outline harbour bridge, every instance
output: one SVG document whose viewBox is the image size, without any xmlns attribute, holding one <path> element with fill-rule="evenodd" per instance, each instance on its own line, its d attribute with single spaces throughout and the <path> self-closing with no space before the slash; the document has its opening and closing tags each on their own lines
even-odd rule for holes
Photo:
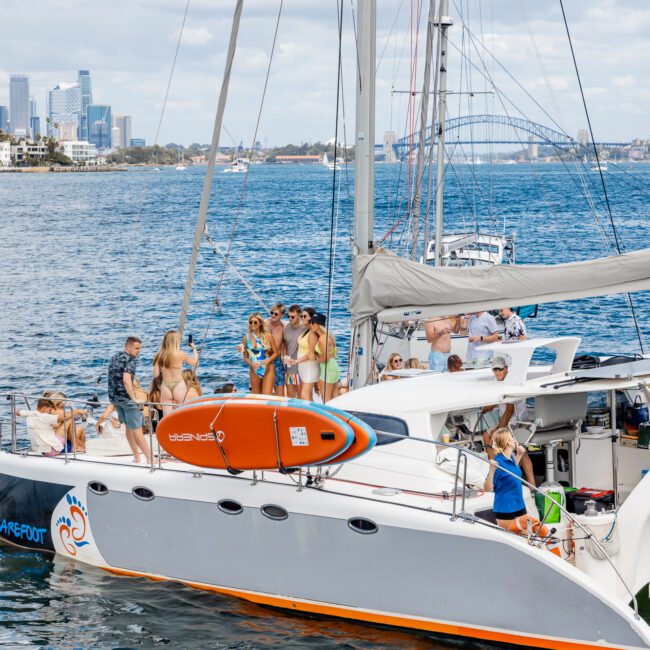
<svg viewBox="0 0 650 650">
<path fill-rule="evenodd" d="M 446 146 L 463 145 L 500 144 L 531 145 L 540 145 L 551 146 L 575 153 L 583 147 L 594 147 L 592 142 L 580 143 L 565 133 L 526 119 L 500 115 L 480 114 L 457 117 L 447 120 L 445 124 Z M 400 158 L 408 156 L 410 146 L 414 152 L 418 149 L 419 133 L 399 139 L 394 146 L 395 153 Z M 630 146 L 628 142 L 595 142 L 597 147 L 619 147 Z M 431 143 L 431 127 L 427 127 L 426 146 Z M 436 133 L 439 128 L 436 123 Z"/>
</svg>

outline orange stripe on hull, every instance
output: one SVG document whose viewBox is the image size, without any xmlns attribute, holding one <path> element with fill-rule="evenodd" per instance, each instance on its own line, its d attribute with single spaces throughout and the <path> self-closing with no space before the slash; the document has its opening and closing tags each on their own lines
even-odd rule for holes
<svg viewBox="0 0 650 650">
<path fill-rule="evenodd" d="M 289 610 L 342 618 L 391 626 L 431 632 L 446 635 L 465 637 L 535 648 L 558 650 L 580 650 L 595 649 L 602 650 L 604 646 L 600 644 L 579 643 L 554 639 L 520 635 L 488 629 L 469 627 L 423 619 L 406 617 L 377 613 L 370 611 L 309 601 L 304 601 L 252 592 L 179 580 L 173 580 L 191 587 L 236 597 L 255 603 Z M 155 580 L 167 580 L 167 578 L 121 569 L 101 567 L 114 574 L 137 577 L 144 577 Z M 624 650 L 624 647 L 605 646 L 614 650 Z"/>
</svg>

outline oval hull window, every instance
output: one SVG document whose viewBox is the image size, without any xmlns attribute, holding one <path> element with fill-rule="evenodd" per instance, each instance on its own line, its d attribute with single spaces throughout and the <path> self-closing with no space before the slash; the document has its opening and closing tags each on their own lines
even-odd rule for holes
<svg viewBox="0 0 650 650">
<path fill-rule="evenodd" d="M 155 497 L 153 491 L 148 488 L 141 486 L 139 486 L 132 489 L 132 494 L 137 498 L 144 501 L 152 501 Z"/>
<path fill-rule="evenodd" d="M 243 512 L 243 508 L 241 504 L 236 501 L 232 500 L 225 499 L 218 502 L 218 508 L 226 514 L 233 515 L 240 514 Z"/>
<path fill-rule="evenodd" d="M 370 520 L 360 517 L 352 518 L 347 521 L 348 525 L 352 530 L 361 534 L 365 534 L 367 535 L 376 533 L 378 531 L 378 527 L 375 523 Z"/>
<path fill-rule="evenodd" d="M 88 489 L 93 493 L 97 495 L 104 495 L 108 493 L 108 489 L 106 485 L 99 481 L 93 481 L 88 483 Z"/>
<path fill-rule="evenodd" d="M 283 507 L 272 504 L 267 504 L 269 505 L 262 506 L 261 511 L 267 518 L 278 521 L 288 519 L 288 513 Z"/>
</svg>

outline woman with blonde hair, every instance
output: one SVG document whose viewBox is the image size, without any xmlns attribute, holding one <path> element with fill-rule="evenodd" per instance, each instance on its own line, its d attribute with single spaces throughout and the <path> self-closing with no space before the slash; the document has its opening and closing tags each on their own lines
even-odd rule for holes
<svg viewBox="0 0 650 650">
<path fill-rule="evenodd" d="M 320 365 L 319 387 L 321 396 L 324 403 L 337 396 L 341 374 L 337 359 L 337 350 L 335 338 L 325 327 L 326 321 L 326 316 L 320 313 L 316 313 L 311 317 L 310 329 L 318 336 L 318 340 L 315 346 L 315 352 Z"/>
<path fill-rule="evenodd" d="M 396 352 L 390 355 L 388 361 L 384 370 L 381 376 L 381 381 L 400 379 L 401 377 L 390 374 L 393 370 L 401 370 L 403 361 L 401 355 Z"/>
<path fill-rule="evenodd" d="M 153 369 L 154 377 L 161 376 L 160 400 L 163 404 L 162 408 L 164 416 L 168 414 L 176 407 L 168 404 L 179 405 L 185 402 L 187 397 L 187 388 L 183 379 L 182 372 L 183 362 L 194 369 L 197 365 L 199 358 L 195 345 L 191 343 L 192 356 L 181 350 L 181 333 L 175 330 L 170 330 L 165 334 L 160 347 L 154 358 Z"/>
<path fill-rule="evenodd" d="M 43 392 L 43 397 L 49 399 L 53 406 L 56 415 L 62 417 L 62 421 L 55 426 L 55 434 L 61 441 L 63 445 L 68 445 L 68 451 L 72 451 L 73 440 L 77 452 L 85 452 L 86 434 L 84 427 L 80 425 L 75 425 L 75 432 L 76 436 L 73 436 L 72 427 L 73 426 L 72 419 L 68 416 L 64 416 L 64 411 L 66 404 L 66 394 L 60 391 L 52 390 L 47 390 Z M 80 417 L 85 422 L 87 414 L 83 409 L 72 409 L 72 418 Z"/>
<path fill-rule="evenodd" d="M 279 352 L 274 337 L 271 336 L 264 318 L 258 313 L 252 313 L 248 319 L 248 331 L 242 340 L 244 361 L 249 367 L 249 375 L 251 392 L 255 394 L 272 394 L 274 386 L 275 376 L 274 361 Z"/>
<path fill-rule="evenodd" d="M 422 363 L 419 359 L 415 357 L 410 357 L 407 361 L 405 365 L 405 368 L 410 369 L 424 369 L 424 367 Z"/>
<path fill-rule="evenodd" d="M 196 374 L 193 370 L 185 369 L 182 374 L 183 378 L 188 390 L 186 401 L 196 398 L 203 395 L 203 392 Z"/>
<path fill-rule="evenodd" d="M 552 532 L 536 519 L 528 515 L 523 495 L 522 472 L 519 464 L 525 452 L 524 447 L 518 444 L 508 428 L 497 428 L 492 435 L 492 447 L 496 454 L 490 462 L 490 469 L 484 485 L 485 491 L 494 491 L 493 511 L 498 525 L 508 531 L 518 534 L 527 534 L 529 527 L 540 541 L 546 539 L 547 549 L 560 556 L 557 540 L 551 538 Z"/>
<path fill-rule="evenodd" d="M 311 331 L 311 319 L 317 313 L 312 307 L 306 307 L 301 312 L 301 322 L 305 329 L 303 333 L 299 335 L 297 343 L 297 358 L 289 361 L 290 365 L 298 365 L 298 374 L 300 379 L 299 394 L 301 399 L 305 400 L 312 401 L 314 396 L 314 388 L 319 378 L 320 366 L 316 358 L 315 347 L 318 340 L 318 335 Z"/>
</svg>

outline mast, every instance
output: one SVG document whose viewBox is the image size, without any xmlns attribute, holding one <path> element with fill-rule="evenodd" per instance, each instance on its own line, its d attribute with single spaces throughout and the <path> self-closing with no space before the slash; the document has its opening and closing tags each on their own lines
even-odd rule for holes
<svg viewBox="0 0 650 650">
<path fill-rule="evenodd" d="M 425 55 L 425 63 L 423 87 L 421 98 L 420 113 L 421 123 L 420 128 L 415 179 L 415 188 L 412 206 L 413 242 L 411 250 L 411 257 L 416 260 L 419 236 L 420 218 L 420 211 L 424 171 L 426 139 L 431 72 L 431 64 L 433 45 L 435 5 L 435 0 L 430 0 L 427 24 L 427 35 Z M 423 259 L 423 263 L 426 263 L 427 242 L 425 241 L 425 247 Z"/>
<path fill-rule="evenodd" d="M 374 250 L 374 174 L 375 108 L 376 12 L 376 0 L 358 0 L 357 42 L 358 62 L 355 138 L 355 193 L 354 208 L 355 224 L 353 244 L 353 280 L 358 277 L 357 268 L 357 256 L 372 254 Z M 365 386 L 371 373 L 372 353 L 372 322 L 368 319 L 355 328 L 353 336 L 353 355 L 352 380 L 354 388 Z"/>
<path fill-rule="evenodd" d="M 243 0 L 237 0 L 233 20 L 224 73 L 213 130 L 211 146 L 194 236 L 192 252 L 183 298 L 179 322 L 179 330 L 182 336 L 186 321 L 190 301 L 198 254 L 200 245 L 205 229 L 217 152 L 219 145 L 219 141 L 234 56 L 236 48 L 237 38 L 243 3 Z"/>
<path fill-rule="evenodd" d="M 440 0 L 439 16 L 436 25 L 439 31 L 438 48 L 439 71 L 438 80 L 438 123 L 437 146 L 437 175 L 435 221 L 435 265 L 442 266 L 442 243 L 444 228 L 444 214 L 443 210 L 444 188 L 445 128 L 446 110 L 446 83 L 448 39 L 447 30 L 454 23 L 448 15 L 448 0 Z"/>
</svg>

